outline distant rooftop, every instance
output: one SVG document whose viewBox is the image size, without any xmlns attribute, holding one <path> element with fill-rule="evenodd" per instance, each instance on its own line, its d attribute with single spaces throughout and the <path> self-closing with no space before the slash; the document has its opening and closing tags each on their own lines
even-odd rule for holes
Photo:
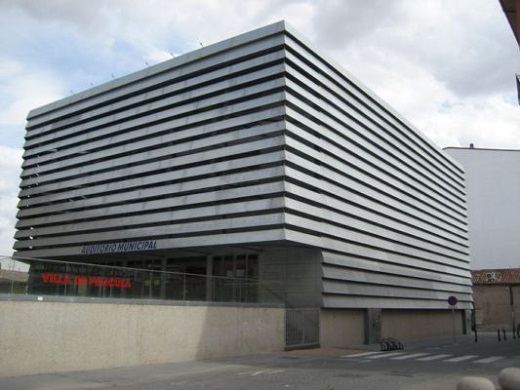
<svg viewBox="0 0 520 390">
<path fill-rule="evenodd" d="M 507 269 L 488 269 L 478 270 L 472 271 L 472 281 L 474 285 L 481 285 L 504 284 L 520 284 L 520 268 L 511 268 Z"/>
<path fill-rule="evenodd" d="M 467 150 L 486 151 L 507 152 L 520 152 L 520 149 L 515 149 L 495 148 L 478 148 L 473 146 L 471 143 L 469 147 L 444 147 L 443 150 Z"/>
<path fill-rule="evenodd" d="M 519 25 L 520 15 L 518 12 L 518 8 L 520 1 L 518 0 L 500 0 L 501 6 L 510 26 L 519 45 L 520 45 L 520 36 Z"/>
</svg>

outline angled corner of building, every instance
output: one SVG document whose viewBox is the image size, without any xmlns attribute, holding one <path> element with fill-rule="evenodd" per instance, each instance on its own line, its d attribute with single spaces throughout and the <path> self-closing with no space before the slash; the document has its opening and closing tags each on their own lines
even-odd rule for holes
<svg viewBox="0 0 520 390">
<path fill-rule="evenodd" d="M 472 303 L 464 177 L 461 167 L 355 79 L 323 57 L 283 21 L 198 50 L 32 111 L 28 118 L 15 247 L 15 256 L 131 266 L 154 264 L 159 268 L 201 272 L 213 275 L 231 275 L 239 269 L 278 288 L 288 307 L 320 308 L 321 344 L 363 338 L 382 317 L 378 334 L 399 335 L 402 320 L 420 315 L 426 328 L 443 324 L 449 295 L 458 297 L 457 309 L 470 309 Z M 356 335 L 337 335 L 336 328 L 349 323 Z"/>
</svg>

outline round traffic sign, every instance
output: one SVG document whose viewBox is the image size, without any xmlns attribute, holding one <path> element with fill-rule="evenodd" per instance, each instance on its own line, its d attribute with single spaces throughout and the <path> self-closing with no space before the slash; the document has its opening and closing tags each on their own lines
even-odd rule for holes
<svg viewBox="0 0 520 390">
<path fill-rule="evenodd" d="M 448 301 L 449 305 L 454 306 L 456 305 L 458 301 L 456 297 L 454 296 L 450 296 L 448 299 Z"/>
</svg>

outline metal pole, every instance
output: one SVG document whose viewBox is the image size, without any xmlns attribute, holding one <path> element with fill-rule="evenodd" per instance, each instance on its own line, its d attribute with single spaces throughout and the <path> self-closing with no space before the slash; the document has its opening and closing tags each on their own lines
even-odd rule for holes
<svg viewBox="0 0 520 390">
<path fill-rule="evenodd" d="M 454 307 L 451 308 L 452 316 L 452 322 L 453 338 L 453 342 L 455 345 L 456 341 L 456 327 L 455 316 L 455 312 Z"/>
<path fill-rule="evenodd" d="M 511 312 L 512 324 L 513 334 L 513 338 L 515 338 L 516 319 L 515 318 L 515 308 L 513 290 L 513 286 L 511 285 L 509 285 L 510 303 Z"/>
</svg>

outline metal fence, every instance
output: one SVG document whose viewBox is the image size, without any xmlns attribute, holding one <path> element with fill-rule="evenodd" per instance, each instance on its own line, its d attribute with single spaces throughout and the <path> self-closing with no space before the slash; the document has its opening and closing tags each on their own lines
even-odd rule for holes
<svg viewBox="0 0 520 390">
<path fill-rule="evenodd" d="M 0 271 L 0 294 L 17 295 L 85 297 L 132 299 L 152 299 L 194 301 L 283 304 L 283 296 L 274 290 L 272 286 L 255 279 L 213 276 L 197 274 L 142 269 L 40 259 L 27 259 L 23 261 L 16 260 L 16 267 L 5 266 L 6 261 L 15 261 L 9 258 L 4 258 L 4 267 Z"/>
<path fill-rule="evenodd" d="M 290 348 L 307 347 L 319 346 L 319 309 L 315 308 L 302 308 L 298 309 L 286 309 L 286 347 Z"/>
</svg>

